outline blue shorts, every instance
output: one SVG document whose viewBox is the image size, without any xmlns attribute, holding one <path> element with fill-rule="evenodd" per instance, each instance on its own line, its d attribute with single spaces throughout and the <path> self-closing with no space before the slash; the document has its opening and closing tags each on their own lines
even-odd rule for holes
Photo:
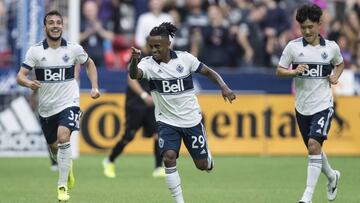
<svg viewBox="0 0 360 203">
<path fill-rule="evenodd" d="M 180 149 L 182 139 L 192 158 L 196 160 L 201 159 L 206 159 L 208 156 L 208 144 L 204 126 L 201 122 L 197 125 L 193 127 L 189 128 L 182 128 L 169 125 L 161 122 L 157 122 L 158 126 L 159 134 L 159 139 L 158 141 L 161 157 L 165 151 L 172 150 L 176 151 L 178 157 Z"/>
<path fill-rule="evenodd" d="M 325 139 L 326 140 L 327 139 L 327 135 L 329 131 L 331 125 L 331 121 L 333 116 L 334 111 L 332 107 L 329 108 L 309 116 L 300 114 L 296 109 L 296 116 L 297 122 L 305 144 L 307 146 L 309 138 L 312 138 L 316 140 L 322 145 Z"/>
<path fill-rule="evenodd" d="M 78 131 L 79 129 L 79 120 L 81 115 L 81 111 L 79 107 L 69 107 L 56 114 L 46 118 L 39 116 L 40 118 L 40 122 L 42 130 L 45 136 L 46 140 L 48 144 L 52 144 L 56 142 L 57 140 L 57 134 L 58 128 L 59 126 L 63 126 L 69 129 L 70 133 L 74 131 Z"/>
</svg>

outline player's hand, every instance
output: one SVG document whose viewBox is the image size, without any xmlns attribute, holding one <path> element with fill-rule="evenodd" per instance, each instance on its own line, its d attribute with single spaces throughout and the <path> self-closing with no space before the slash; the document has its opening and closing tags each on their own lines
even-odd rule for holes
<svg viewBox="0 0 360 203">
<path fill-rule="evenodd" d="M 150 107 L 154 106 L 154 102 L 153 101 L 152 96 L 149 95 L 144 99 L 143 100 L 146 105 L 146 106 Z"/>
<path fill-rule="evenodd" d="M 41 87 L 41 83 L 37 80 L 32 80 L 34 81 L 30 81 L 28 85 L 28 87 L 35 91 L 36 90 L 40 88 Z"/>
<path fill-rule="evenodd" d="M 329 81 L 331 85 L 336 85 L 338 82 L 338 77 L 334 75 L 330 75 L 328 78 Z"/>
<path fill-rule="evenodd" d="M 221 89 L 222 91 L 222 95 L 226 103 L 226 101 L 229 101 L 231 104 L 232 102 L 232 101 L 236 99 L 236 95 L 233 92 L 229 87 L 225 85 L 225 87 L 224 85 Z"/>
<path fill-rule="evenodd" d="M 98 89 L 99 88 L 92 88 L 91 91 L 91 97 L 92 99 L 96 99 L 100 97 L 100 93 Z"/>
<path fill-rule="evenodd" d="M 300 64 L 300 66 L 299 64 L 295 70 L 296 75 L 297 74 L 301 74 L 305 72 L 305 71 L 309 69 L 309 66 L 305 64 Z"/>
<path fill-rule="evenodd" d="M 132 51 L 131 56 L 133 57 L 131 58 L 138 59 L 141 57 L 141 50 L 134 48 L 136 47 L 131 47 Z"/>
</svg>

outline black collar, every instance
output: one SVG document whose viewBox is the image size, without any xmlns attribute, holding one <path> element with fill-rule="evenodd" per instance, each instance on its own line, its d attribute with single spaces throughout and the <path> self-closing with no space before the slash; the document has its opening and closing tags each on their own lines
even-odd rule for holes
<svg viewBox="0 0 360 203">
<path fill-rule="evenodd" d="M 171 50 L 170 51 L 170 58 L 173 59 L 177 58 L 178 57 L 175 51 Z M 161 60 L 155 60 L 155 58 L 153 58 L 155 62 L 156 61 L 159 65 L 161 62 Z"/>
<path fill-rule="evenodd" d="M 326 45 L 325 40 L 321 35 L 319 35 L 320 37 L 320 44 L 321 46 L 325 46 Z M 308 45 L 308 43 L 304 38 L 303 36 L 302 40 L 303 44 L 304 47 Z"/>
<path fill-rule="evenodd" d="M 46 49 L 49 47 L 49 46 L 46 39 L 44 39 L 43 42 L 43 48 Z M 65 39 L 61 38 L 61 46 L 67 46 L 67 41 Z"/>
</svg>

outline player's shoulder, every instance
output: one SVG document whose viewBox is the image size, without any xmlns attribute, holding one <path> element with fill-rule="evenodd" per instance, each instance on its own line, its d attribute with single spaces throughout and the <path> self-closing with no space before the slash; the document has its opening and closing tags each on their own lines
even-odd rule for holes
<svg viewBox="0 0 360 203">
<path fill-rule="evenodd" d="M 303 46 L 303 37 L 300 37 L 289 41 L 288 44 L 288 46 Z"/>
<path fill-rule="evenodd" d="M 333 48 L 339 47 L 338 46 L 338 45 L 335 41 L 327 39 L 323 39 L 325 40 L 325 44 L 330 47 Z"/>
<path fill-rule="evenodd" d="M 66 47 L 70 48 L 71 49 L 78 49 L 83 47 L 79 44 L 74 42 L 69 41 L 65 41 L 66 43 Z"/>
<path fill-rule="evenodd" d="M 29 48 L 29 50 L 34 50 L 43 49 L 43 47 L 44 41 L 40 41 L 36 43 L 31 45 Z"/>
<path fill-rule="evenodd" d="M 180 55 L 181 56 L 185 56 L 190 55 L 190 53 L 186 51 L 174 50 L 173 51 L 174 53 L 179 56 Z"/>
<path fill-rule="evenodd" d="M 27 55 L 31 55 L 35 56 L 39 54 L 37 53 L 43 53 L 40 51 L 44 50 L 43 43 L 43 41 L 39 41 L 41 42 L 38 42 L 34 44 L 33 44 L 29 47 L 27 51 Z"/>
<path fill-rule="evenodd" d="M 150 63 L 155 62 L 152 57 L 153 56 L 143 56 L 145 57 L 141 58 L 140 62 Z"/>
<path fill-rule="evenodd" d="M 191 60 L 197 57 L 194 56 L 190 53 L 186 51 L 182 51 L 176 50 L 174 51 L 173 51 L 176 55 L 176 56 L 182 60 Z"/>
</svg>

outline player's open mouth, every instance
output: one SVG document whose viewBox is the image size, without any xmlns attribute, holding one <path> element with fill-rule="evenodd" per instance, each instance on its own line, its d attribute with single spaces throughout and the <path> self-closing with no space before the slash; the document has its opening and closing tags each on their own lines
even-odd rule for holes
<svg viewBox="0 0 360 203">
<path fill-rule="evenodd" d="M 61 32 L 61 31 L 57 29 L 55 30 L 51 30 L 51 33 L 56 34 Z"/>
</svg>

